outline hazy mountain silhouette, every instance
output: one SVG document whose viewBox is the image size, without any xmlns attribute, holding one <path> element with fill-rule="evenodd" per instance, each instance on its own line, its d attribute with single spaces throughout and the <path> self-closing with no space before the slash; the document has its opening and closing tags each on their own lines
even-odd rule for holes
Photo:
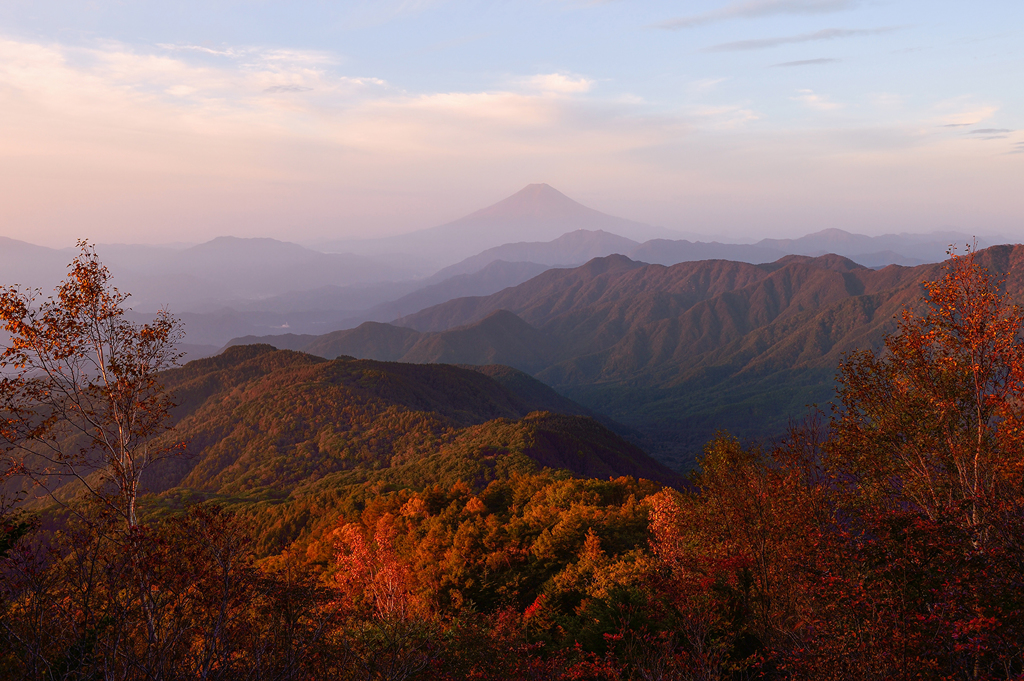
<svg viewBox="0 0 1024 681">
<path fill-rule="evenodd" d="M 291 313 L 298 312 L 336 312 L 355 313 L 370 309 L 375 306 L 395 301 L 424 287 L 423 280 L 406 280 L 395 282 L 391 281 L 348 285 L 344 286 L 328 285 L 310 289 L 288 291 L 282 294 L 257 298 L 241 298 L 228 301 L 225 305 L 242 313 L 257 312 Z"/>
<path fill-rule="evenodd" d="M 40 287 L 50 290 L 56 282 L 63 277 L 73 256 L 64 252 L 5 237 L 0 237 L 0 272 L 2 272 L 3 280 L 0 285 L 7 286 L 18 285 L 24 287 Z"/>
<path fill-rule="evenodd" d="M 504 200 L 446 224 L 398 236 L 372 240 L 335 242 L 331 247 L 369 255 L 388 253 L 414 253 L 422 260 L 432 260 L 439 267 L 450 265 L 488 249 L 513 241 L 549 241 L 574 230 L 603 231 L 638 241 L 673 236 L 673 231 L 609 215 L 582 205 L 546 184 L 531 184 Z"/>
<path fill-rule="evenodd" d="M 641 245 L 637 242 L 602 230 L 587 230 L 581 229 L 564 234 L 553 240 L 544 242 L 530 242 L 508 243 L 485 251 L 439 271 L 433 278 L 445 278 L 460 274 L 476 272 L 496 261 L 519 261 L 537 263 L 549 266 L 564 265 L 580 265 L 596 257 L 601 257 L 613 254 L 628 254 Z"/>
<path fill-rule="evenodd" d="M 550 268 L 548 265 L 531 262 L 509 262 L 502 260 L 493 260 L 483 267 L 470 273 L 458 274 L 441 279 L 437 283 L 425 286 L 390 302 L 382 303 L 349 318 L 349 323 L 359 323 L 363 321 L 389 321 L 456 298 L 470 296 L 488 295 L 529 280 L 538 274 Z"/>
<path fill-rule="evenodd" d="M 190 342 L 211 345 L 216 349 L 228 344 L 238 344 L 236 338 L 274 334 L 322 334 L 333 329 L 350 329 L 366 321 L 388 321 L 454 298 L 470 295 L 489 294 L 523 282 L 548 268 L 534 263 L 513 263 L 495 262 L 476 273 L 456 276 L 436 284 L 420 288 L 409 282 L 341 287 L 329 287 L 265 298 L 260 300 L 235 301 L 232 306 L 202 313 L 186 312 L 176 315 L 182 319 Z M 131 316 L 138 321 L 145 321 L 150 315 L 142 313 Z M 368 309 L 358 307 L 360 300 L 369 303 Z M 382 298 L 391 302 L 378 303 Z"/>
<path fill-rule="evenodd" d="M 218 237 L 210 241 L 179 252 L 167 264 L 167 269 L 173 272 L 197 277 L 215 284 L 218 299 L 234 297 L 252 298 L 329 285 L 341 286 L 354 283 L 393 280 L 404 275 L 386 263 L 351 254 L 327 254 L 311 250 L 295 244 L 271 239 L 244 239 L 232 237 Z"/>
<path fill-rule="evenodd" d="M 231 302 L 251 301 L 302 290 L 409 278 L 408 273 L 393 267 L 385 261 L 349 254 L 326 254 L 276 239 L 247 239 L 231 237 L 218 237 L 208 242 L 186 248 L 117 244 L 97 244 L 96 249 L 101 261 L 110 268 L 114 283 L 120 290 L 131 292 L 130 306 L 139 311 L 153 311 L 165 305 L 177 312 L 199 312 L 219 310 Z M 51 290 L 66 274 L 68 265 L 78 252 L 76 248 L 52 249 L 0 237 L 0 268 L 6 285 L 18 284 Z M 393 284 L 385 299 L 407 294 L 413 287 L 397 290 Z M 348 309 L 364 309 L 370 305 L 360 304 Z"/>
<path fill-rule="evenodd" d="M 703 260 L 720 259 L 757 264 L 772 262 L 788 254 L 819 255 L 832 252 L 844 255 L 867 267 L 878 267 L 890 264 L 915 265 L 944 259 L 948 243 L 938 239 L 902 240 L 852 234 L 838 230 L 829 230 L 795 240 L 763 240 L 757 244 L 733 244 L 665 239 L 653 239 L 640 243 L 603 231 L 576 230 L 551 241 L 511 243 L 489 249 L 439 271 L 432 279 L 439 279 L 458 274 L 475 272 L 497 260 L 521 260 L 553 266 L 573 266 L 582 264 L 595 257 L 620 254 L 641 262 L 666 265 Z M 936 257 L 920 258 L 922 244 L 927 253 Z M 902 250 L 873 250 L 885 245 Z M 823 248 L 832 243 L 836 248 Z M 939 251 L 938 243 L 946 243 Z M 918 253 L 916 257 L 907 253 Z"/>
<path fill-rule="evenodd" d="M 831 228 L 794 239 L 763 239 L 754 245 L 788 253 L 814 256 L 829 253 L 844 255 L 870 268 L 890 264 L 914 265 L 945 260 L 950 245 L 958 247 L 961 252 L 976 241 L 979 250 L 992 244 L 967 234 L 956 232 L 934 232 L 926 234 L 889 234 L 873 237 Z"/>
<path fill-rule="evenodd" d="M 632 259 L 652 264 L 672 265 L 684 262 L 715 259 L 719 259 L 750 263 L 765 263 L 774 261 L 791 251 L 746 244 L 726 244 L 715 242 L 693 242 L 684 240 L 655 239 L 646 242 L 625 253 Z"/>
</svg>

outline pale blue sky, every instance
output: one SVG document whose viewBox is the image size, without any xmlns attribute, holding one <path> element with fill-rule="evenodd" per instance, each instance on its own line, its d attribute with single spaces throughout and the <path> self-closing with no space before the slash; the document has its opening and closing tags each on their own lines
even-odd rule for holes
<svg viewBox="0 0 1024 681">
<path fill-rule="evenodd" d="M 0 199 L 4 235 L 62 246 L 83 235 L 101 241 L 179 241 L 224 234 L 306 240 L 397 233 L 441 223 L 504 197 L 531 182 L 546 182 L 594 208 L 676 229 L 740 238 L 796 235 L 832 226 L 871 234 L 952 228 L 1024 239 L 1024 2 L 753 0 L 734 2 L 541 1 L 495 2 L 145 2 L 7 0 L 0 5 Z"/>
</svg>

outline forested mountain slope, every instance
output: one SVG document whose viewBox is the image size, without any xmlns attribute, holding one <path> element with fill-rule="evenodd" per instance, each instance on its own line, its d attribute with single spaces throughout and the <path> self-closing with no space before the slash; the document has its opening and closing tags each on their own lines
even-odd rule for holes
<svg viewBox="0 0 1024 681">
<path fill-rule="evenodd" d="M 539 371 L 523 365 L 540 379 L 591 408 L 644 432 L 649 439 L 643 443 L 657 456 L 685 467 L 689 459 L 717 429 L 726 428 L 746 438 L 781 434 L 790 419 L 803 415 L 809 403 L 823 404 L 831 398 L 832 378 L 844 351 L 876 345 L 893 327 L 893 315 L 921 296 L 920 282 L 937 276 L 938 267 L 868 269 L 839 256 L 808 257 L 789 256 L 767 266 L 712 260 L 666 267 L 639 265 L 623 258 L 607 258 L 567 272 L 550 271 L 518 287 L 484 298 L 455 301 L 398 321 L 417 328 L 442 329 L 445 323 L 466 322 L 501 307 L 521 316 L 554 344 L 557 359 Z"/>
<path fill-rule="evenodd" d="M 309 355 L 257 345 L 233 347 L 216 357 L 199 360 L 166 374 L 165 380 L 178 399 L 176 437 L 184 438 L 193 457 L 164 469 L 156 490 L 181 485 L 190 489 L 233 494 L 264 489 L 284 490 L 337 473 L 365 477 L 369 471 L 403 467 L 423 483 L 440 481 L 449 466 L 475 468 L 474 474 L 488 479 L 504 457 L 514 459 L 514 466 L 553 465 L 584 475 L 633 475 L 664 480 L 674 479 L 670 473 L 641 452 L 585 416 L 551 413 L 555 411 L 586 411 L 522 373 L 502 367 L 477 370 L 443 365 L 412 365 L 345 358 L 329 361 Z M 550 444 L 568 438 L 578 445 L 566 450 Z M 490 454 L 486 464 L 469 443 Z"/>
<path fill-rule="evenodd" d="M 330 360 L 264 345 L 233 346 L 218 356 L 197 360 L 161 375 L 178 405 L 173 412 L 175 428 L 164 437 L 186 444 L 184 455 L 163 459 L 145 471 L 143 490 L 170 498 L 198 495 L 238 503 L 287 503 L 298 498 L 328 494 L 346 496 L 367 485 L 420 489 L 433 484 L 451 485 L 460 480 L 474 488 L 515 473 L 527 474 L 549 466 L 587 477 L 607 478 L 627 475 L 676 485 L 681 478 L 588 416 L 589 412 L 528 375 L 506 366 L 459 367 L 448 365 L 420 365 L 345 358 Z M 75 483 L 68 483 L 57 498 L 74 497 Z"/>
<path fill-rule="evenodd" d="M 895 317 L 903 307 L 919 304 L 923 282 L 940 277 L 941 264 L 871 270 L 837 255 L 816 257 L 789 256 L 763 266 L 729 261 L 688 262 L 668 267 L 635 262 L 623 256 L 600 257 L 578 268 L 549 270 L 527 282 L 489 296 L 453 300 L 385 325 L 369 325 L 321 336 L 303 349 L 328 357 L 344 354 L 423 363 L 505 363 L 530 373 L 583 405 L 644 433 L 643 446 L 660 458 L 684 467 L 715 431 L 723 427 L 745 438 L 771 437 L 784 431 L 790 419 L 802 417 L 810 403 L 824 405 L 832 398 L 833 377 L 844 352 L 877 346 L 895 327 Z M 976 258 L 993 272 L 1006 273 L 1008 291 L 1017 297 L 1024 288 L 1024 247 L 999 245 L 979 252 Z"/>
</svg>

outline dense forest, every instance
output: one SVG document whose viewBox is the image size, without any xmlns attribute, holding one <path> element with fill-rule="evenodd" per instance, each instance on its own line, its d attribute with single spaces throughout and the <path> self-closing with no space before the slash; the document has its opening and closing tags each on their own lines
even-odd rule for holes
<svg viewBox="0 0 1024 681">
<path fill-rule="evenodd" d="M 105 270 L 86 249 L 57 296 L 34 312 L 24 294 L 7 288 L 0 311 L 13 338 L 4 366 L 21 369 L 39 358 L 78 368 L 47 384 L 37 370 L 3 377 L 6 497 L 0 519 L 0 677 L 16 679 L 1009 679 L 1024 676 L 1024 317 L 972 255 L 951 258 L 936 280 L 926 283 L 926 304 L 906 308 L 882 351 L 852 351 L 842 361 L 834 410 L 811 414 L 776 443 L 750 448 L 724 432 L 710 442 L 689 478 L 678 479 L 584 413 L 559 414 L 554 399 L 525 375 L 318 357 L 251 346 L 165 372 L 174 320 L 141 327 L 119 325 L 120 294 L 107 292 Z M 97 319 L 124 363 L 105 357 L 107 374 L 77 358 Z"/>
</svg>

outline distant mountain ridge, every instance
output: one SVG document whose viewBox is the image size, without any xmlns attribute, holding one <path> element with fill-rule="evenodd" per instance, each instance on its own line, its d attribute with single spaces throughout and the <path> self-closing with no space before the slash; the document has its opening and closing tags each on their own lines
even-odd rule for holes
<svg viewBox="0 0 1024 681">
<path fill-rule="evenodd" d="M 395 300 L 373 306 L 359 316 L 370 321 L 389 321 L 455 298 L 477 295 L 488 295 L 529 280 L 549 268 L 548 265 L 529 262 L 494 260 L 482 267 L 466 273 L 441 277 L 436 275 L 427 281 L 438 279 L 438 282 L 420 288 Z"/>
<path fill-rule="evenodd" d="M 272 239 L 217 237 L 208 242 L 182 249 L 136 245 L 95 245 L 99 257 L 113 274 L 115 285 L 132 294 L 130 305 L 141 311 L 153 311 L 166 305 L 176 312 L 200 312 L 219 309 L 232 299 L 257 299 L 315 287 L 349 285 L 360 282 L 380 282 L 407 277 L 406 273 L 392 267 L 386 262 L 352 254 L 325 254 L 291 243 Z M 68 265 L 77 254 L 77 248 L 51 249 L 0 237 L 0 268 L 6 285 L 19 285 L 51 289 L 66 273 Z"/>
<path fill-rule="evenodd" d="M 592 258 L 620 254 L 641 262 L 670 266 L 683 262 L 718 259 L 745 262 L 754 264 L 773 262 L 787 255 L 821 256 L 830 253 L 842 255 L 868 267 L 881 267 L 891 264 L 911 266 L 944 260 L 948 249 L 959 244 L 960 248 L 975 239 L 966 235 L 952 232 L 917 235 L 885 235 L 874 237 L 846 232 L 838 229 L 828 229 L 796 239 L 764 239 L 754 244 L 741 244 L 665 239 L 652 239 L 641 243 L 599 230 L 594 231 L 580 229 L 550 241 L 509 243 L 489 249 L 439 271 L 432 279 L 473 272 L 496 260 L 526 261 L 554 266 L 571 266 L 583 264 Z M 976 240 L 980 249 L 989 246 L 982 240 Z"/>
<path fill-rule="evenodd" d="M 949 249 L 953 247 L 962 252 L 968 245 L 983 250 L 994 243 L 960 232 L 934 232 L 926 234 L 886 234 L 873 237 L 830 228 L 795 239 L 763 239 L 754 245 L 760 247 L 783 251 L 787 253 L 813 256 L 834 253 L 849 257 L 864 265 L 874 267 L 891 264 L 916 265 L 945 260 Z"/>
<path fill-rule="evenodd" d="M 495 261 L 528 262 L 549 266 L 582 264 L 596 257 L 601 257 L 617 253 L 627 254 L 640 246 L 639 242 L 601 230 L 590 230 L 581 229 L 563 234 L 554 240 L 543 242 L 524 242 L 510 243 L 489 249 L 439 271 L 433 278 L 443 278 L 475 272 Z"/>
<path fill-rule="evenodd" d="M 284 333 L 317 334 L 356 326 L 365 321 L 388 322 L 454 298 L 488 295 L 523 282 L 547 268 L 577 266 L 594 257 L 622 254 L 636 261 L 666 265 L 712 258 L 757 263 L 773 262 L 788 253 L 816 256 L 832 251 L 874 268 L 892 263 L 910 265 L 942 259 L 949 244 L 967 243 L 971 237 L 951 232 L 928 235 L 899 234 L 871 237 L 830 229 L 795 239 L 765 239 L 755 244 L 730 244 L 679 239 L 671 231 L 604 214 L 582 205 L 549 186 L 535 183 L 499 202 L 444 225 L 396 238 L 361 242 L 367 253 L 325 253 L 275 239 L 218 237 L 199 245 L 160 246 L 98 243 L 99 256 L 112 270 L 116 286 L 133 294 L 129 303 L 140 321 L 164 305 L 185 321 L 189 350 L 200 354 L 203 346 L 220 346 L 233 337 Z M 50 249 L 11 239 L 0 240 L 0 269 L 5 283 L 38 286 L 48 291 L 61 278 L 76 249 Z"/>
<path fill-rule="evenodd" d="M 369 255 L 391 252 L 415 253 L 421 258 L 434 260 L 441 267 L 453 264 L 487 249 L 499 246 L 513 239 L 519 241 L 550 241 L 575 230 L 604 231 L 629 239 L 670 238 L 674 233 L 670 230 L 605 214 L 578 203 L 547 184 L 530 184 L 510 197 L 446 224 L 398 236 L 372 240 L 335 242 L 333 248 Z"/>
<path fill-rule="evenodd" d="M 386 359 L 410 362 L 505 363 L 528 372 L 578 402 L 642 433 L 644 447 L 665 461 L 685 466 L 717 428 L 724 427 L 743 437 L 763 437 L 781 433 L 789 419 L 805 414 L 807 404 L 831 400 L 834 372 L 844 351 L 878 346 L 884 336 L 895 328 L 895 315 L 905 307 L 917 305 L 923 293 L 922 282 L 940 277 L 941 264 L 873 270 L 841 256 L 790 256 L 762 265 L 717 260 L 682 263 L 669 267 L 641 263 L 616 255 L 595 259 L 578 268 L 549 270 L 525 283 L 488 296 L 456 299 L 388 324 L 367 325 L 318 337 L 303 349 L 323 356 L 387 351 Z M 1024 246 L 997 246 L 979 252 L 977 258 L 994 272 L 1006 272 L 1009 292 L 1024 300 Z"/>
</svg>

